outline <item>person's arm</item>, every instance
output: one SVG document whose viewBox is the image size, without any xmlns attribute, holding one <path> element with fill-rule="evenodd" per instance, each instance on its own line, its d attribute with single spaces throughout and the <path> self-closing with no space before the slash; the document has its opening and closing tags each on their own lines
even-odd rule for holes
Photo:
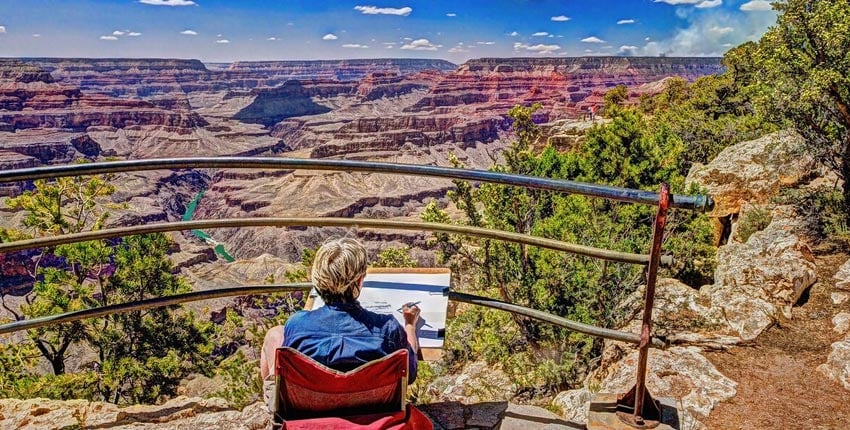
<svg viewBox="0 0 850 430">
<path fill-rule="evenodd" d="M 403 307 L 404 320 L 405 320 L 404 330 L 409 344 L 412 348 L 414 352 L 418 353 L 419 349 L 419 345 L 418 338 L 416 334 L 416 326 L 420 317 L 420 308 L 415 305 L 411 307 Z"/>
<path fill-rule="evenodd" d="M 404 327 L 404 331 L 407 341 L 409 349 L 408 352 L 409 374 L 408 383 L 413 383 L 417 375 L 418 366 L 417 357 L 419 350 L 419 345 L 418 338 L 416 334 L 416 326 L 418 322 L 420 313 L 419 307 L 415 305 L 411 307 L 403 306 L 403 314 L 405 322 Z"/>
</svg>

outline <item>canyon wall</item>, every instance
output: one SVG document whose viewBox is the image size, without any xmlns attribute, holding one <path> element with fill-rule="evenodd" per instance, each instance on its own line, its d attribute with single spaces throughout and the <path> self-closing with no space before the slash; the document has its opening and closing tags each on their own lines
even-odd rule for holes
<svg viewBox="0 0 850 430">
<path fill-rule="evenodd" d="M 7 168 L 72 162 L 76 158 L 138 158 L 229 155 L 340 158 L 446 166 L 451 152 L 471 168 L 488 168 L 510 138 L 507 111 L 516 104 L 540 103 L 543 107 L 534 117 L 538 122 L 577 121 L 589 106 L 601 104 L 602 95 L 614 85 L 628 85 L 632 96 L 661 89 L 663 80 L 676 75 L 689 80 L 723 71 L 718 58 L 658 58 L 586 57 L 578 58 L 481 58 L 457 66 L 442 60 L 400 59 L 239 62 L 228 64 L 205 64 L 196 60 L 166 59 L 66 59 L 56 58 L 0 59 L 0 164 Z M 221 172 L 205 169 L 209 187 L 195 214 L 196 218 L 302 215 L 325 216 L 416 217 L 427 199 L 441 198 L 452 185 L 447 180 L 338 172 Z M 264 229 L 245 229 L 212 233 L 237 257 L 248 258 L 268 251 L 288 260 L 297 259 L 303 246 L 313 246 L 331 231 Z M 127 220 L 172 219 L 174 206 L 147 196 L 139 201 L 138 215 L 121 218 Z M 421 235 L 392 235 L 392 243 L 420 243 Z M 177 187 L 173 197 L 183 201 L 197 190 Z M 14 184 L 0 190 L 4 194 L 19 192 L 27 184 Z M 170 186 L 171 175 L 157 175 L 158 186 Z M 386 245 L 375 241 L 373 251 Z"/>
</svg>

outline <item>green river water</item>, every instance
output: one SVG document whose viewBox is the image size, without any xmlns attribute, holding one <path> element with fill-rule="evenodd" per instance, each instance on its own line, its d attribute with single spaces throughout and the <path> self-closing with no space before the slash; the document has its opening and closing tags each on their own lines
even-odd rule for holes
<svg viewBox="0 0 850 430">
<path fill-rule="evenodd" d="M 205 191 L 200 191 L 188 205 L 186 211 L 182 217 L 182 221 L 191 221 L 197 208 L 197 206 L 203 196 Z M 213 247 L 216 253 L 227 262 L 232 262 L 236 259 L 230 255 L 225 249 L 223 244 L 219 243 Z M 199 230 L 191 230 L 192 234 L 204 241 L 213 241 L 212 237 L 203 231 Z"/>
</svg>

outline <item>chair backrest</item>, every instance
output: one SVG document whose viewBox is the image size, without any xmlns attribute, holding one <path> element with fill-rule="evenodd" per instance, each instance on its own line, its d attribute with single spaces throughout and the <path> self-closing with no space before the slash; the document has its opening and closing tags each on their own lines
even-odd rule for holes
<svg viewBox="0 0 850 430">
<path fill-rule="evenodd" d="M 274 409 L 276 416 L 282 420 L 294 420 L 332 416 L 339 417 L 401 411 L 405 410 L 408 370 L 407 350 L 403 349 L 347 372 L 343 372 L 328 368 L 293 348 L 284 347 L 276 350 L 276 389 Z"/>
</svg>

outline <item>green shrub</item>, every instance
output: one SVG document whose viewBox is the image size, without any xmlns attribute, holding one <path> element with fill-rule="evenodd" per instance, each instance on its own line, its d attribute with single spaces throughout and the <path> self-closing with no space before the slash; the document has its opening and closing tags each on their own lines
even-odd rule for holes
<svg viewBox="0 0 850 430">
<path fill-rule="evenodd" d="M 738 221 L 737 238 L 741 243 L 746 243 L 752 234 L 765 229 L 769 225 L 772 220 L 772 215 L 769 209 L 759 207 L 749 211 Z"/>
</svg>

